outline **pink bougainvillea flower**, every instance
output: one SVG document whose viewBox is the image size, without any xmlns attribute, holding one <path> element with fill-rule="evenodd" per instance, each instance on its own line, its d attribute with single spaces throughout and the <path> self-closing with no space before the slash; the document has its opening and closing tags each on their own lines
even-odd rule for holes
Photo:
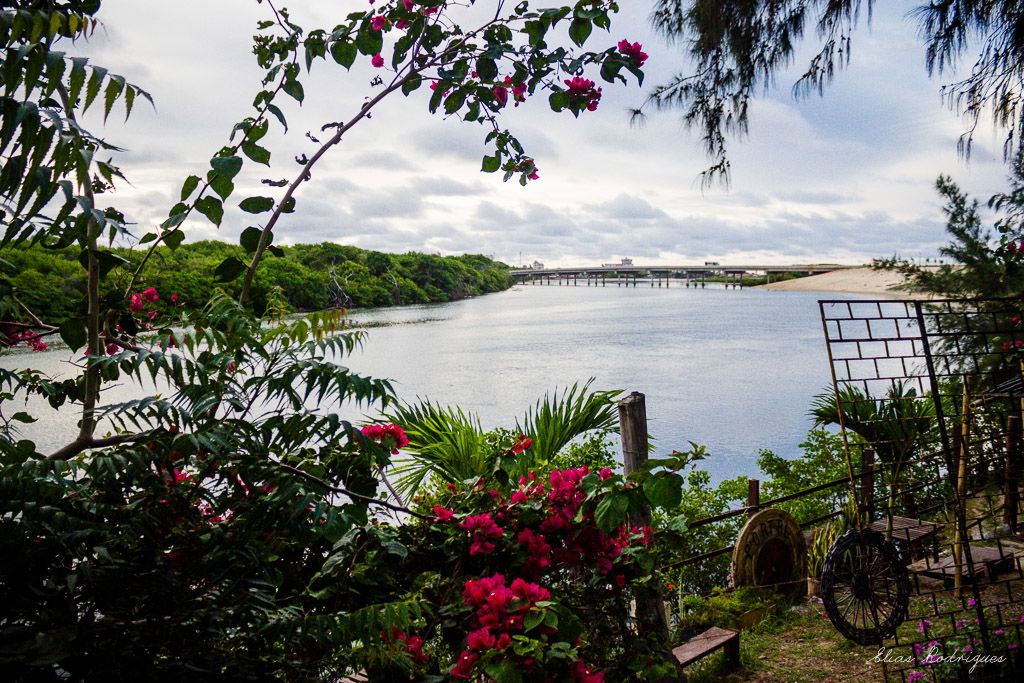
<svg viewBox="0 0 1024 683">
<path fill-rule="evenodd" d="M 170 300 L 173 302 L 177 302 L 179 297 L 178 296 L 177 294 L 173 294 L 170 296 Z"/>
<path fill-rule="evenodd" d="M 372 18 L 371 22 L 371 26 L 373 30 L 380 31 L 387 26 L 388 22 L 387 18 L 383 16 L 379 15 Z"/>
<path fill-rule="evenodd" d="M 403 6 L 405 10 L 410 11 L 413 9 L 414 4 L 415 4 L 413 0 L 402 0 L 403 2 Z"/>
<path fill-rule="evenodd" d="M 638 42 L 631 43 L 624 38 L 617 46 L 620 52 L 632 60 L 635 66 L 642 66 L 648 58 L 648 54 L 642 51 L 642 45 Z"/>
<path fill-rule="evenodd" d="M 563 81 L 567 87 L 567 93 L 571 103 L 584 106 L 589 111 L 595 111 L 600 100 L 602 91 L 600 87 L 595 89 L 595 83 L 590 80 L 578 76 Z"/>
<path fill-rule="evenodd" d="M 525 101 L 525 95 L 527 91 L 527 86 L 521 82 L 517 84 L 511 84 L 514 101 L 516 106 Z"/>
<path fill-rule="evenodd" d="M 506 104 L 508 97 L 508 92 L 506 87 L 498 85 L 493 88 L 493 93 L 496 99 L 499 106 L 503 106 Z"/>
<path fill-rule="evenodd" d="M 571 672 L 572 680 L 576 683 L 604 683 L 604 674 L 600 672 L 595 671 L 593 667 L 588 667 L 582 659 L 575 662 L 571 665 Z"/>
<path fill-rule="evenodd" d="M 466 650 L 461 653 L 457 662 L 450 672 L 454 678 L 469 679 L 473 668 L 480 656 L 473 652 Z"/>
<path fill-rule="evenodd" d="M 607 467 L 602 467 L 599 472 L 600 481 L 604 481 L 613 476 L 612 470 Z"/>
<path fill-rule="evenodd" d="M 120 347 L 114 343 L 110 343 L 105 346 L 106 353 L 109 355 L 114 355 L 120 351 Z"/>
<path fill-rule="evenodd" d="M 398 19 L 395 24 L 397 29 L 402 30 L 406 29 L 409 25 L 407 21 L 403 19 Z"/>
<path fill-rule="evenodd" d="M 380 53 L 376 53 L 371 59 L 372 66 L 376 68 L 380 68 L 384 66 L 384 60 Z"/>
<path fill-rule="evenodd" d="M 133 312 L 140 312 L 144 309 L 144 304 L 143 295 L 140 293 L 133 293 L 131 296 L 131 300 L 129 308 Z"/>
<path fill-rule="evenodd" d="M 159 297 L 156 288 L 151 287 L 143 290 L 142 295 L 146 301 L 150 302 L 154 302 L 158 301 Z"/>
<path fill-rule="evenodd" d="M 455 520 L 455 516 L 454 511 L 445 508 L 441 506 L 434 506 L 433 510 L 436 516 L 434 521 L 443 522 L 451 522 Z"/>
<path fill-rule="evenodd" d="M 379 443 L 381 446 L 390 450 L 392 454 L 399 454 L 399 449 L 409 444 L 409 440 L 404 431 L 400 426 L 392 424 L 374 424 L 365 426 L 361 429 L 361 433 L 371 439 Z"/>
</svg>

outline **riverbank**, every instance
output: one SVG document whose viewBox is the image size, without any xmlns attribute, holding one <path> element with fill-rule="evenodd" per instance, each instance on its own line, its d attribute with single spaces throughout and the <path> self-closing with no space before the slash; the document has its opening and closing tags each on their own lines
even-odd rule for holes
<svg viewBox="0 0 1024 683">
<path fill-rule="evenodd" d="M 872 295 L 880 297 L 902 299 L 928 299 L 929 295 L 918 293 L 910 293 L 897 288 L 906 281 L 901 274 L 895 272 L 874 270 L 868 267 L 840 270 L 762 285 L 757 288 L 790 291 Z"/>
</svg>

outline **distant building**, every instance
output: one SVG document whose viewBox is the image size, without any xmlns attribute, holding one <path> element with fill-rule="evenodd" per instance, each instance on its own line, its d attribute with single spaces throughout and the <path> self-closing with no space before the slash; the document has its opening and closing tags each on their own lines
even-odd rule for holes
<svg viewBox="0 0 1024 683">
<path fill-rule="evenodd" d="M 536 260 L 535 260 L 532 265 L 532 269 L 535 270 L 543 270 L 546 268 L 545 267 L 543 263 Z"/>
<path fill-rule="evenodd" d="M 704 264 L 706 266 L 720 266 L 720 263 L 716 261 L 705 261 Z"/>
<path fill-rule="evenodd" d="M 632 266 L 633 264 L 632 259 L 623 257 L 619 263 L 606 263 L 602 264 L 602 267 L 613 267 Z"/>
</svg>

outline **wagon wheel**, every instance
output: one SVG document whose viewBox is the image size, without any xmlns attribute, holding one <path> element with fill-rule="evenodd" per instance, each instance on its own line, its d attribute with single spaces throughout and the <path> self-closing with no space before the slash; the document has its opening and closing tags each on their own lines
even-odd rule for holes
<svg viewBox="0 0 1024 683">
<path fill-rule="evenodd" d="M 850 640 L 862 645 L 880 645 L 884 639 L 894 635 L 898 626 L 906 619 L 909 599 L 909 581 L 906 568 L 897 549 L 878 532 L 870 529 L 848 530 L 830 548 L 823 563 L 820 587 L 820 592 L 828 618 L 840 633 Z"/>
</svg>

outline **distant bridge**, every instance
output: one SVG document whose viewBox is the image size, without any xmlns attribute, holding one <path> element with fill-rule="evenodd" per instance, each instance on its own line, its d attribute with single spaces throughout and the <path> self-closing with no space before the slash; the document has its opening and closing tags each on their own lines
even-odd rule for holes
<svg viewBox="0 0 1024 683">
<path fill-rule="evenodd" d="M 744 276 L 761 275 L 771 281 L 772 275 L 782 275 L 795 272 L 813 274 L 863 267 L 855 265 L 817 264 L 775 265 L 724 265 L 711 263 L 702 265 L 612 265 L 592 267 L 578 267 L 531 269 L 514 269 L 510 271 L 517 281 L 543 284 L 552 282 L 578 284 L 578 280 L 584 280 L 587 286 L 603 284 L 609 279 L 620 283 L 624 281 L 635 286 L 638 279 L 649 279 L 652 286 L 664 284 L 668 287 L 668 281 L 673 278 L 702 282 L 710 278 L 724 278 L 732 280 L 738 285 Z"/>
</svg>

